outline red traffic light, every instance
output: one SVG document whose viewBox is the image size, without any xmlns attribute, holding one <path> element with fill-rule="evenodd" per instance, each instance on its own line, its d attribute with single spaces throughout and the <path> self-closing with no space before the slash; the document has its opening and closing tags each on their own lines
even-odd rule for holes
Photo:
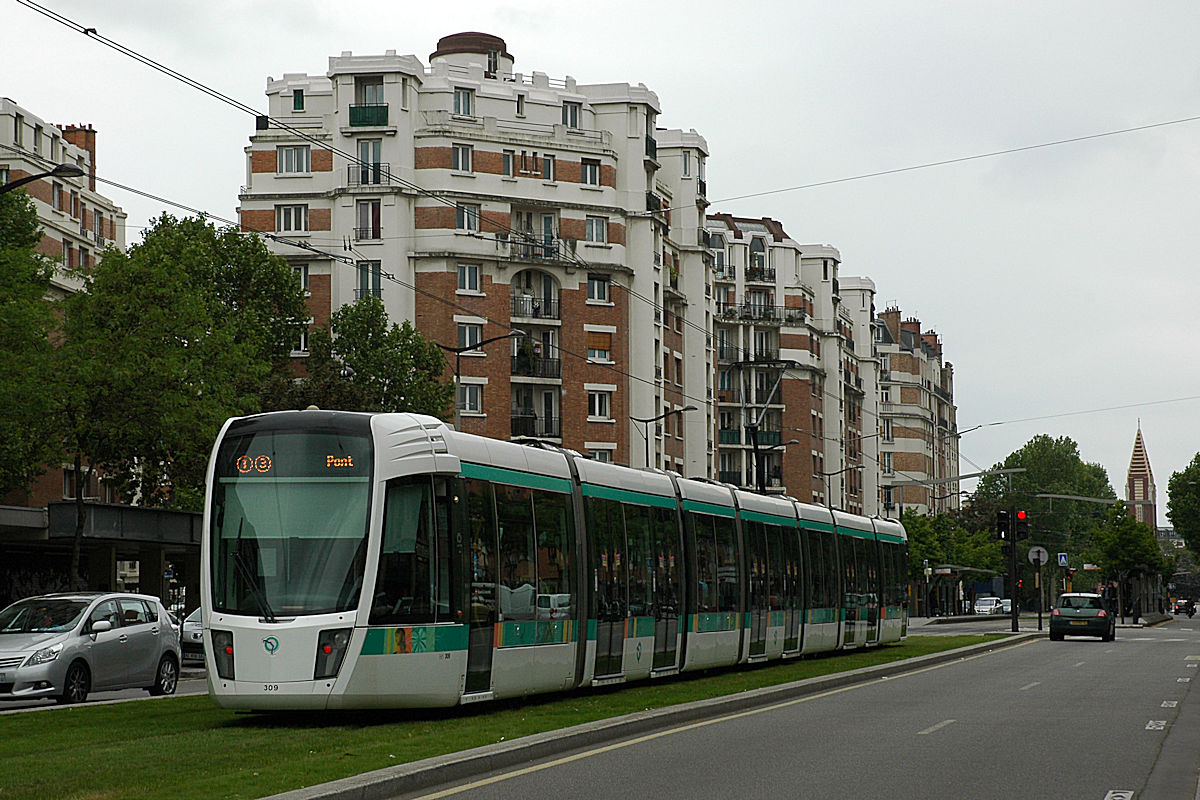
<svg viewBox="0 0 1200 800">
<path fill-rule="evenodd" d="M 1016 511 L 1016 518 L 1019 520 L 1027 520 L 1027 512 L 1023 510 Z"/>
</svg>

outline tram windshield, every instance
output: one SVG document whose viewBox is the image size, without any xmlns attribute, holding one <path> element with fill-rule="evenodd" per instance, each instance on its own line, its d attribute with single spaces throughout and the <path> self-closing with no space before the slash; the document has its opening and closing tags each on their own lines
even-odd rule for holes
<svg viewBox="0 0 1200 800">
<path fill-rule="evenodd" d="M 369 437 L 342 432 L 268 430 L 226 438 L 219 447 L 214 477 L 211 540 L 213 610 L 258 616 L 272 622 L 275 618 L 350 610 L 357 606 L 364 573 L 368 526 L 372 451 Z"/>
</svg>

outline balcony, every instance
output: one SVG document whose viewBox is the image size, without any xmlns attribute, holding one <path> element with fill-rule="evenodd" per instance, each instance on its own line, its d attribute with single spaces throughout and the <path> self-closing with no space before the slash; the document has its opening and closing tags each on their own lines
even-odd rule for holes
<svg viewBox="0 0 1200 800">
<path fill-rule="evenodd" d="M 756 348 L 750 360 L 755 361 L 777 361 L 779 357 L 779 351 L 775 348 Z"/>
<path fill-rule="evenodd" d="M 756 266 L 746 267 L 745 274 L 746 281 L 767 282 L 775 282 L 776 278 L 776 271 L 774 267 Z"/>
<path fill-rule="evenodd" d="M 360 288 L 354 289 L 354 295 L 356 301 L 367 297 L 381 298 L 381 287 L 377 287 L 368 289 Z"/>
<path fill-rule="evenodd" d="M 791 326 L 800 326 L 806 323 L 807 316 L 804 310 L 796 308 L 783 308 L 783 324 Z"/>
<path fill-rule="evenodd" d="M 511 357 L 511 375 L 516 376 L 557 379 L 561 378 L 561 359 L 527 355 L 523 353 L 516 356 Z"/>
<path fill-rule="evenodd" d="M 778 306 L 753 304 L 717 303 L 717 313 L 719 320 L 726 321 L 756 322 L 770 324 L 781 324 L 787 309 Z"/>
<path fill-rule="evenodd" d="M 381 228 L 377 226 L 369 227 L 357 227 L 353 229 L 354 233 L 354 239 L 357 241 L 363 241 L 378 240 L 382 238 L 381 233 Z"/>
<path fill-rule="evenodd" d="M 737 429 L 721 429 L 718 433 L 718 442 L 721 444 L 742 444 L 741 430 Z"/>
<path fill-rule="evenodd" d="M 775 446 L 781 444 L 781 431 L 777 431 L 759 430 L 757 434 L 757 442 L 759 447 L 766 447 Z"/>
<path fill-rule="evenodd" d="M 516 296 L 510 298 L 511 308 L 511 314 L 512 318 L 546 319 L 561 320 L 559 299 L 551 299 L 529 296 Z"/>
<path fill-rule="evenodd" d="M 717 396 L 718 403 L 740 404 L 742 400 L 742 393 L 739 389 L 733 388 L 728 388 L 724 389 L 718 389 Z"/>
<path fill-rule="evenodd" d="M 663 199 L 660 196 L 653 192 L 646 192 L 647 206 L 647 211 L 654 212 L 662 211 L 664 207 Z M 656 260 L 658 257 L 656 254 Z"/>
<path fill-rule="evenodd" d="M 718 480 L 723 483 L 733 484 L 739 486 L 744 486 L 742 473 L 738 470 L 720 470 L 718 473 Z"/>
<path fill-rule="evenodd" d="M 347 182 L 348 186 L 383 185 L 390 184 L 392 180 L 389 163 L 374 163 L 352 164 L 347 166 Z"/>
<path fill-rule="evenodd" d="M 769 388 L 757 388 L 755 392 L 755 402 L 759 405 L 783 405 L 782 393 L 778 388 L 773 391 Z"/>
<path fill-rule="evenodd" d="M 534 413 L 523 410 L 514 410 L 511 417 L 511 437 L 561 438 L 561 418 L 539 416 Z"/>
<path fill-rule="evenodd" d="M 579 263 L 575 258 L 576 248 L 576 240 L 570 239 L 543 238 L 532 234 L 518 233 L 513 236 L 497 236 L 496 243 L 498 257 L 514 261 L 557 262 Z"/>
<path fill-rule="evenodd" d="M 706 197 L 706 181 L 702 179 L 698 179 L 697 182 L 698 192 L 699 196 L 703 198 Z"/>
<path fill-rule="evenodd" d="M 657 160 L 657 142 L 651 135 L 647 134 L 645 137 L 645 154 L 649 159 Z"/>
<path fill-rule="evenodd" d="M 349 119 L 351 127 L 384 126 L 388 125 L 388 103 L 381 104 L 349 105 Z"/>
<path fill-rule="evenodd" d="M 725 345 L 718 347 L 718 360 L 724 362 L 736 362 L 741 360 L 741 354 L 738 348 L 732 346 Z"/>
</svg>

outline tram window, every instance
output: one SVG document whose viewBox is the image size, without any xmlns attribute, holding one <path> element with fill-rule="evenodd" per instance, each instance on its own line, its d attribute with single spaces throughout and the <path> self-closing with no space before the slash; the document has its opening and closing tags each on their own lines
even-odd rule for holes
<svg viewBox="0 0 1200 800">
<path fill-rule="evenodd" d="M 629 504 L 624 506 L 628 554 L 629 594 L 629 617 L 645 616 L 649 614 L 650 592 L 650 548 L 651 520 L 649 507 Z"/>
<path fill-rule="evenodd" d="M 718 610 L 726 612 L 738 611 L 740 604 L 740 573 L 738 559 L 735 519 L 726 517 L 715 517 L 713 521 L 716 546 L 719 591 L 718 596 Z"/>
<path fill-rule="evenodd" d="M 383 532 L 373 600 L 369 618 L 369 624 L 393 624 L 405 622 L 430 622 L 434 621 L 433 598 L 435 581 L 433 554 L 431 486 L 429 478 L 412 481 L 391 481 L 387 486 L 384 511 Z"/>
<path fill-rule="evenodd" d="M 805 599 L 807 608 L 818 608 L 823 607 L 824 558 L 820 543 L 819 534 L 811 531 L 804 531 L 802 535 L 803 544 L 806 551 L 808 572 L 807 577 L 807 586 Z"/>
<path fill-rule="evenodd" d="M 530 489 L 523 487 L 495 484 L 499 546 L 499 610 L 503 620 L 535 620 L 537 580 L 534 541 L 534 531 Z"/>
<path fill-rule="evenodd" d="M 533 494 L 534 514 L 538 549 L 537 568 L 538 576 L 537 611 L 539 619 L 557 619 L 572 616 L 575 606 L 573 591 L 573 570 L 574 536 L 571 500 L 571 495 L 534 490 Z"/>
<path fill-rule="evenodd" d="M 487 623 L 496 621 L 496 533 L 494 524 L 492 486 L 486 481 L 467 479 L 464 483 L 467 500 L 467 511 L 470 529 L 470 553 L 468 569 L 470 588 L 470 613 L 472 622 Z"/>
<path fill-rule="evenodd" d="M 750 587 L 751 603 L 754 607 L 763 608 L 767 605 L 764 601 L 763 594 L 768 591 L 767 579 L 768 555 L 767 545 L 765 539 L 765 526 L 760 522 L 743 520 L 743 535 L 747 553 L 747 579 Z"/>
<path fill-rule="evenodd" d="M 692 530 L 696 548 L 697 612 L 711 612 L 718 610 L 717 593 L 717 559 L 712 517 L 706 515 L 688 514 L 688 523 Z"/>
<path fill-rule="evenodd" d="M 455 553 L 451 541 L 451 527 L 452 491 L 449 481 L 443 477 L 436 477 L 434 481 L 434 517 L 436 536 L 435 558 L 436 563 L 435 602 L 436 620 L 440 622 L 453 621 L 462 622 L 461 609 L 462 605 L 460 573 L 452 568 L 452 563 L 460 563 L 461 553 Z"/>
<path fill-rule="evenodd" d="M 679 560 L 679 531 L 677 514 L 674 509 L 656 507 L 652 509 L 654 519 L 655 577 L 653 588 L 653 599 L 657 616 L 674 616 L 680 612 Z"/>
<path fill-rule="evenodd" d="M 768 560 L 768 584 L 767 588 L 770 610 L 779 610 L 784 607 L 785 587 L 785 570 L 787 563 L 783 542 L 785 530 L 778 525 L 765 525 Z"/>
</svg>

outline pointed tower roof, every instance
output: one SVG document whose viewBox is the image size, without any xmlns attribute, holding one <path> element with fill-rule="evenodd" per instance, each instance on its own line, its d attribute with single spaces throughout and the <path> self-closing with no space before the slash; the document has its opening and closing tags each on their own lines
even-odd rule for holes
<svg viewBox="0 0 1200 800">
<path fill-rule="evenodd" d="M 1139 422 L 1129 469 L 1129 476 L 1147 476 L 1152 478 L 1153 474 L 1144 443 Z"/>
</svg>

